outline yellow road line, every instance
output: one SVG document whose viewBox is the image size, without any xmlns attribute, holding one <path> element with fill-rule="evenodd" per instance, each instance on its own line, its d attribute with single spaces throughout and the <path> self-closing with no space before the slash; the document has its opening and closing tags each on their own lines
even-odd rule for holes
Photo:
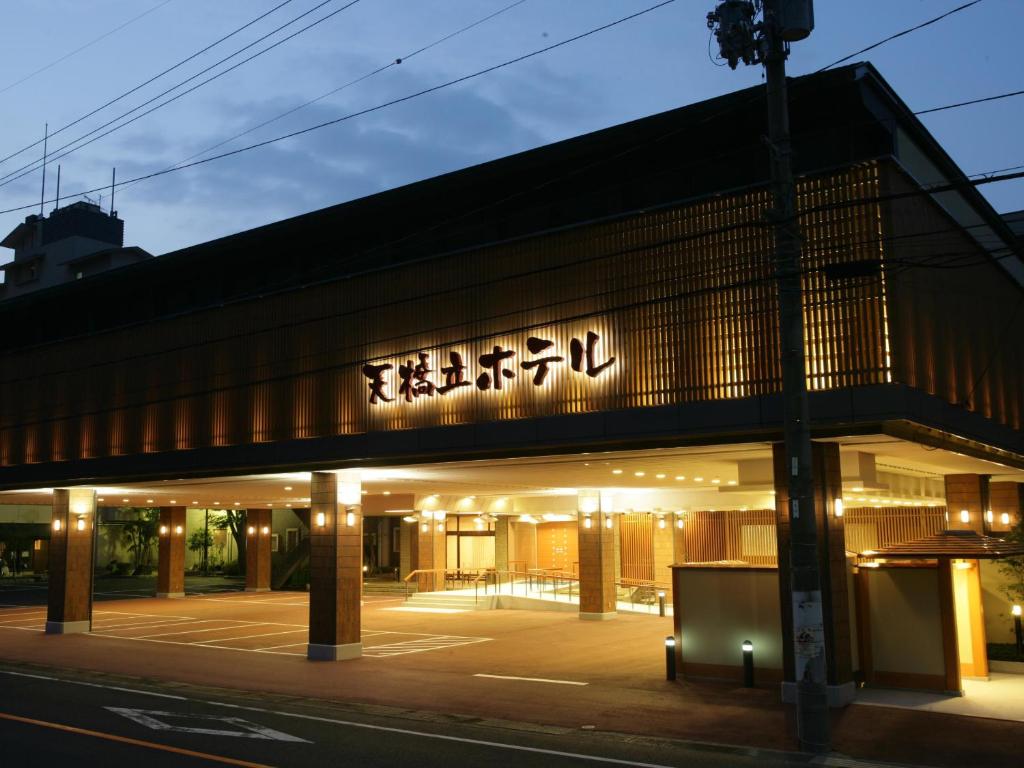
<svg viewBox="0 0 1024 768">
<path fill-rule="evenodd" d="M 244 768 L 272 768 L 265 764 L 255 763 L 238 759 L 190 750 L 152 742 L 55 723 L 0 712 L 1 719 L 102 739 L 181 755 L 203 759 Z"/>
</svg>

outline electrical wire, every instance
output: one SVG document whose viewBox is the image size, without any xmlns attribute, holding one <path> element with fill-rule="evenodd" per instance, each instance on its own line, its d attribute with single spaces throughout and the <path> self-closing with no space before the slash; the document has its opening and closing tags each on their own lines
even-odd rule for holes
<svg viewBox="0 0 1024 768">
<path fill-rule="evenodd" d="M 879 41 L 841 58 L 840 58 L 816 71 L 821 72 L 883 45 L 891 41 L 907 35 L 938 22 L 950 16 L 979 4 L 983 0 L 972 0 L 931 19 L 891 35 Z"/>
<path fill-rule="evenodd" d="M 171 2 L 171 0 L 163 0 L 163 1 L 117 26 L 75 49 L 69 52 L 0 89 L 0 94 L 4 93 L 61 63 L 141 19 L 158 10 Z"/>
<path fill-rule="evenodd" d="M 172 170 L 182 164 L 199 157 L 262 128 L 375 76 L 393 67 L 401 65 L 410 59 L 478 26 L 525 3 L 528 0 L 517 0 L 490 14 L 452 32 L 403 56 L 397 58 L 312 99 L 306 101 L 281 113 L 189 156 L 165 169 Z M 132 181 L 125 185 L 125 189 L 139 182 Z"/>
<path fill-rule="evenodd" d="M 114 187 L 120 187 L 130 183 L 163 175 L 235 155 L 302 135 L 390 107 L 482 76 L 575 42 L 619 25 L 676 2 L 676 0 L 663 0 L 656 4 L 629 15 L 550 45 L 477 71 L 365 109 L 279 136 L 206 158 L 201 159 L 169 169 L 154 172 L 116 183 Z M 91 189 L 63 195 L 65 199 L 113 188 L 110 183 Z M 0 215 L 36 207 L 37 203 L 0 211 Z M 44 204 L 55 202 L 48 199 Z M 360 0 L 352 0 L 351 5 Z"/>
<path fill-rule="evenodd" d="M 284 0 L 271 9 L 232 31 L 208 45 L 134 87 L 126 91 L 97 108 L 50 133 L 50 138 L 77 124 L 155 81 L 208 51 L 263 19 L 294 0 Z M 27 145 L 19 150 L 0 159 L 0 164 L 42 143 L 42 139 Z"/>
<path fill-rule="evenodd" d="M 335 0 L 323 0 L 319 4 L 245 46 L 135 107 L 54 150 L 49 157 L 44 156 L 0 177 L 0 188 L 36 171 L 45 165 L 67 156 L 125 127 L 240 67 L 326 21 L 361 1 L 353 0 L 302 28 L 206 79 L 126 121 L 116 125 L 119 121 L 224 63 Z M 109 130 L 96 134 L 111 126 Z M 85 141 L 90 136 L 94 137 Z"/>
<path fill-rule="evenodd" d="M 962 107 L 1024 95 L 1024 90 L 1018 90 L 1012 92 L 981 98 L 935 107 L 913 112 L 917 116 L 939 112 Z"/>
</svg>

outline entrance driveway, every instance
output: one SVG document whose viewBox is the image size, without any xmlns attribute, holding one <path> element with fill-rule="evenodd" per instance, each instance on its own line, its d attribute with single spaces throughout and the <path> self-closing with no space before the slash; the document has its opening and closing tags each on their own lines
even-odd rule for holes
<svg viewBox="0 0 1024 768">
<path fill-rule="evenodd" d="M 792 709 L 780 704 L 777 688 L 742 689 L 725 684 L 667 682 L 664 678 L 664 637 L 671 633 L 671 618 L 626 614 L 606 622 L 583 622 L 573 613 L 504 610 L 439 613 L 401 611 L 402 598 L 366 597 L 363 607 L 364 658 L 343 662 L 309 662 L 303 657 L 309 604 L 304 593 L 210 594 L 177 599 L 135 599 L 105 602 L 97 606 L 93 635 L 47 636 L 41 633 L 44 611 L 41 607 L 0 608 L 0 661 L 63 667 L 217 687 L 267 693 L 445 713 L 459 719 L 495 719 L 774 748 L 793 749 Z M 866 758 L 936 765 L 1018 765 L 1017 747 L 1024 742 L 1024 723 L 855 704 L 833 716 L 834 741 L 837 751 Z"/>
</svg>

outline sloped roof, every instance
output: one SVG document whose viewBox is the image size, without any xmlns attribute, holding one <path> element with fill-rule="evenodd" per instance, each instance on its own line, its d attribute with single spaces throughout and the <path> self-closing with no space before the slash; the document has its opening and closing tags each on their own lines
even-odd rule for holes
<svg viewBox="0 0 1024 768">
<path fill-rule="evenodd" d="M 892 545 L 875 550 L 867 550 L 860 554 L 866 557 L 876 557 L 893 558 L 898 557 L 933 558 L 995 559 L 1024 556 L 1024 545 L 1011 542 L 996 537 L 980 534 L 971 530 L 947 530 L 911 541 Z"/>
</svg>

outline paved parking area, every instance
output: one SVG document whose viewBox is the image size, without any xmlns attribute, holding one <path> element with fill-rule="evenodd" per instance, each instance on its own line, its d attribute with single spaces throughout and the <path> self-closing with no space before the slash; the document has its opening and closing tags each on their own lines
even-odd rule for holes
<svg viewBox="0 0 1024 768">
<path fill-rule="evenodd" d="M 304 620 L 291 623 L 271 620 L 205 617 L 220 604 L 227 603 L 233 607 L 256 608 L 262 616 L 278 608 L 308 608 L 308 597 L 302 593 L 242 594 L 231 597 L 207 597 L 201 600 L 170 600 L 168 606 L 183 612 L 111 610 L 103 607 L 95 608 L 91 636 L 154 643 L 290 656 L 306 656 L 308 622 Z M 441 650 L 490 641 L 487 637 L 363 628 L 362 632 L 363 654 L 365 658 L 382 658 Z M 0 606 L 0 629 L 42 632 L 45 625 L 46 607 Z M 380 606 L 393 600 L 370 598 Z M 188 611 L 192 606 L 201 610 Z"/>
</svg>

